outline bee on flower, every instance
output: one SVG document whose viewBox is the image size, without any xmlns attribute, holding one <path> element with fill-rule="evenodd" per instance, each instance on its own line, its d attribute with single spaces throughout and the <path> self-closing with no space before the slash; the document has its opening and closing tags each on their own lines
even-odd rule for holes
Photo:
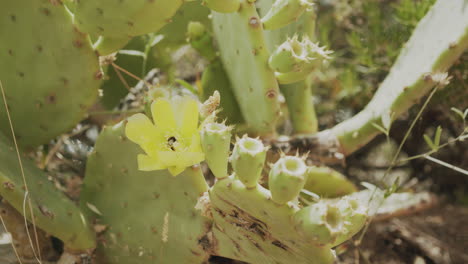
<svg viewBox="0 0 468 264">
<path fill-rule="evenodd" d="M 175 97 L 171 99 L 161 98 L 156 99 L 151 105 L 151 110 L 152 120 L 145 115 L 140 113 L 132 116 L 128 119 L 125 130 L 126 136 L 132 141 L 136 143 L 144 150 L 145 154 L 139 154 L 137 158 L 138 166 L 139 170 L 145 171 L 160 170 L 167 169 L 174 176 L 178 175 L 188 167 L 199 163 L 206 158 L 201 147 L 199 129 L 198 125 L 199 121 L 199 110 L 197 101 L 188 97 Z"/>
</svg>

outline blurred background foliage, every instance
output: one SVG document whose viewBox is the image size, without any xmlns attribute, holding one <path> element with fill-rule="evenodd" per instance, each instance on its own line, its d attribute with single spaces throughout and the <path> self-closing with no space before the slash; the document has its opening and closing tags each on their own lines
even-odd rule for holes
<svg viewBox="0 0 468 264">
<path fill-rule="evenodd" d="M 316 106 L 322 128 L 327 127 L 351 117 L 365 106 L 387 74 L 418 21 L 425 15 L 435 1 L 434 0 L 323 0 L 318 3 L 317 37 L 319 42 L 334 51 L 333 59 L 327 68 L 315 73 L 315 86 L 313 87 L 317 102 Z M 468 98 L 464 81 L 468 75 L 467 54 L 465 53 L 455 67 L 451 68 L 452 82 L 437 97 L 431 104 L 443 104 L 445 109 L 449 111 L 451 107 L 466 107 Z"/>
</svg>

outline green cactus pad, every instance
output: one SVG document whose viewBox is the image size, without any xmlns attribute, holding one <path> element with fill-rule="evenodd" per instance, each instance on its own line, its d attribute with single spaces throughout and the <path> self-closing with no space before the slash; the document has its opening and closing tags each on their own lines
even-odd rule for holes
<svg viewBox="0 0 468 264">
<path fill-rule="evenodd" d="M 191 46 L 200 53 L 203 57 L 209 61 L 213 61 L 213 60 L 217 59 L 216 51 L 213 46 L 213 41 L 211 33 L 207 31 L 206 27 L 202 23 L 198 22 L 190 22 L 187 27 L 187 39 Z"/>
<path fill-rule="evenodd" d="M 102 74 L 100 70 L 97 56 L 93 50 L 87 36 L 79 32 L 71 22 L 71 17 L 62 4 L 53 4 L 58 1 L 39 0 L 35 1 L 18 0 L 3 2 L 0 11 L 0 76 L 6 96 L 16 134 L 22 146 L 36 146 L 47 142 L 51 139 L 71 128 L 84 117 L 87 109 L 96 99 Z M 5 133 L 10 130 L 3 101 L 0 105 L 0 131 Z"/>
<path fill-rule="evenodd" d="M 211 209 L 214 221 L 213 233 L 216 243 L 215 254 L 256 264 L 268 264 L 272 263 L 285 264 L 294 263 L 325 264 L 334 262 L 334 255 L 330 244 L 319 246 L 303 235 L 304 230 L 298 231 L 293 221 L 294 215 L 301 209 L 291 203 L 280 205 L 272 201 L 270 192 L 258 184 L 256 188 L 248 189 L 238 180 L 231 176 L 230 177 L 217 181 L 210 191 Z M 339 234 L 347 232 L 346 239 L 353 235 L 345 229 L 336 228 Z M 344 218 L 351 213 L 341 209 L 338 216 Z M 306 220 L 314 216 L 304 215 L 295 217 Z M 357 227 L 362 228 L 363 223 L 358 223 Z M 340 208 L 338 202 L 332 205 Z"/>
<path fill-rule="evenodd" d="M 268 134 L 273 133 L 277 120 L 281 116 L 278 99 L 279 89 L 274 73 L 268 66 L 269 53 L 265 41 L 263 31 L 263 27 L 253 1 L 241 0 L 241 7 L 238 12 L 225 14 L 212 12 L 214 34 L 217 41 L 223 63 L 232 85 L 234 93 L 239 104 L 241 111 L 246 122 L 250 129 L 261 134 Z"/>
<path fill-rule="evenodd" d="M 108 127 L 103 130 L 96 144 L 95 151 L 89 158 L 81 199 L 81 206 L 94 221 L 107 227 L 98 244 L 97 253 L 100 263 L 114 263 L 119 264 L 136 263 L 140 264 L 149 263 L 202 263 L 208 259 L 208 254 L 203 248 L 205 239 L 204 234 L 210 227 L 210 223 L 195 208 L 199 196 L 208 189 L 199 167 L 188 168 L 183 172 L 175 177 L 165 170 L 146 172 L 137 170 L 137 156 L 141 151 L 138 146 L 127 139 L 124 135 L 124 124 L 120 123 L 113 127 Z"/>
<path fill-rule="evenodd" d="M 97 52 L 102 56 L 108 55 L 116 51 L 121 49 L 126 46 L 131 39 L 130 37 L 114 38 L 104 37 L 100 37 L 93 45 Z"/>
<path fill-rule="evenodd" d="M 199 1 L 195 1 L 191 2 L 185 1 L 186 2 L 182 5 L 171 19 L 171 22 L 164 26 L 157 34 L 165 35 L 161 42 L 162 46 L 172 49 L 176 49 L 185 44 L 187 39 L 186 32 L 187 27 L 190 22 L 195 21 L 202 24 L 207 28 L 211 28 L 211 19 L 209 19 L 210 11 L 206 6 L 201 5 Z"/>
<path fill-rule="evenodd" d="M 93 249 L 96 245 L 95 235 L 91 227 L 78 207 L 54 186 L 54 183 L 48 180 L 48 176 L 41 171 L 27 157 L 22 157 L 22 165 L 24 170 L 24 174 L 29 192 L 27 196 L 31 201 L 36 226 L 48 233 L 62 240 L 68 249 L 85 252 L 84 251 Z M 29 202 L 25 199 L 26 193 L 23 182 L 21 170 L 15 148 L 4 135 L 0 134 L 0 196 L 7 201 L 18 211 L 24 215 L 31 221 Z M 23 208 L 25 200 L 27 202 Z"/>
<path fill-rule="evenodd" d="M 131 37 L 156 32 L 169 22 L 171 18 L 182 4 L 184 0 L 160 0 L 156 1 L 140 0 L 123 0 L 119 1 L 111 0 L 102 0 L 100 1 L 88 0 L 75 1 L 74 8 L 75 21 L 80 29 L 90 34 L 119 39 L 125 37 Z"/>
<path fill-rule="evenodd" d="M 358 191 L 357 187 L 349 180 L 342 174 L 328 167 L 321 167 L 313 166 L 309 168 L 309 174 L 304 188 L 326 198 L 333 198 L 342 196 L 350 194 Z"/>
<path fill-rule="evenodd" d="M 203 0 L 203 4 L 207 6 L 209 8 L 217 12 L 224 13 L 229 13 L 238 11 L 240 7 L 240 0 Z"/>
<path fill-rule="evenodd" d="M 291 84 L 284 84 L 280 86 L 280 88 L 286 100 L 287 106 L 288 106 L 289 114 L 293 127 L 295 134 L 312 133 L 317 132 L 318 128 L 318 122 L 313 102 L 311 84 L 310 78 L 306 79 L 306 80 Z"/>
</svg>

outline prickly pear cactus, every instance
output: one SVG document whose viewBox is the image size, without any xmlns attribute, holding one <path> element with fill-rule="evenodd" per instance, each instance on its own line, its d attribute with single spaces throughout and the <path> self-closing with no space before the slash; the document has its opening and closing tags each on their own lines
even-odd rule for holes
<svg viewBox="0 0 468 264">
<path fill-rule="evenodd" d="M 167 170 L 153 171 L 140 171 L 137 167 L 137 155 L 142 152 L 139 147 L 127 139 L 124 133 L 124 123 L 120 123 L 112 127 L 105 128 L 98 139 L 94 153 L 88 159 L 87 169 L 81 199 L 81 207 L 94 222 L 106 226 L 106 230 L 100 237 L 97 250 L 99 263 L 117 263 L 121 264 L 132 263 L 201 263 L 207 260 L 209 253 L 204 250 L 206 239 L 205 235 L 210 226 L 210 222 L 199 214 L 195 207 L 198 197 L 208 189 L 199 165 L 189 168 L 174 178 Z"/>
<path fill-rule="evenodd" d="M 73 10 L 76 23 L 81 30 L 95 36 L 102 36 L 102 43 L 98 43 L 97 49 L 104 55 L 121 48 L 134 36 L 142 35 L 158 31 L 169 21 L 183 3 L 183 0 L 161 0 L 157 1 L 137 0 L 125 0 L 121 1 L 107 0 L 100 1 L 84 0 L 79 1 L 67 0 L 73 2 Z"/>
<path fill-rule="evenodd" d="M 214 46 L 212 34 L 206 26 L 199 22 L 190 22 L 187 27 L 187 40 L 195 50 L 199 51 L 199 54 L 209 61 L 209 65 L 204 70 L 201 80 L 201 99 L 206 100 L 216 91 L 218 91 L 221 97 L 219 117 L 225 119 L 230 124 L 238 124 L 243 122 L 242 114 L 240 112 L 239 106 L 232 90 L 232 86 L 221 61 Z"/>
<path fill-rule="evenodd" d="M 334 263 L 334 252 L 330 249 L 348 239 L 360 230 L 366 221 L 366 208 L 362 206 L 360 201 L 347 197 L 342 198 L 337 202 L 319 201 L 308 206 L 304 206 L 298 202 L 298 197 L 310 173 L 310 169 L 301 158 L 294 156 L 283 156 L 275 163 L 270 171 L 267 189 L 257 184 L 261 171 L 250 170 L 248 175 L 243 175 L 245 168 L 234 165 L 241 160 L 253 164 L 259 163 L 263 166 L 264 159 L 261 154 L 266 150 L 261 142 L 250 138 L 238 139 L 231 160 L 234 170 L 234 175 L 219 179 L 209 191 L 209 202 L 205 202 L 205 208 L 209 209 L 214 222 L 212 233 L 216 242 L 215 254 L 252 263 Z M 244 151 L 235 150 L 243 147 Z"/>
<path fill-rule="evenodd" d="M 289 111 L 289 115 L 295 134 L 308 133 L 314 133 L 318 131 L 318 123 L 312 99 L 312 82 L 309 77 L 304 80 L 293 83 L 280 85 L 280 89 L 285 98 Z M 315 24 L 316 16 L 313 8 L 308 9 L 306 8 L 301 16 L 296 17 L 296 21 L 291 23 L 286 26 L 272 30 L 265 30 L 266 41 L 270 52 L 273 52 L 289 38 L 297 37 L 300 39 L 306 38 L 315 41 Z M 258 9 L 260 14 L 265 16 L 269 13 L 272 6 L 275 1 L 271 0 L 264 0 L 257 3 Z"/>
<path fill-rule="evenodd" d="M 334 263 L 334 255 L 331 248 L 354 235 L 363 225 L 365 221 L 365 211 L 361 206 L 356 207 L 356 200 L 344 200 L 340 203 L 332 205 L 321 202 L 301 209 L 291 203 L 281 205 L 276 203 L 271 199 L 270 192 L 261 186 L 251 189 L 246 188 L 240 181 L 230 177 L 217 182 L 210 192 L 211 210 L 215 224 L 212 232 L 217 241 L 219 255 L 252 263 Z"/>
<path fill-rule="evenodd" d="M 209 19 L 210 9 L 200 4 L 199 1 L 188 2 L 186 1 L 178 10 L 172 18 L 170 23 L 165 26 L 157 33 L 165 36 L 161 42 L 162 45 L 167 46 L 167 48 L 175 49 L 186 43 L 186 28 L 190 22 L 195 21 L 204 25 L 205 27 L 210 28 L 211 26 L 211 19 Z"/>
<path fill-rule="evenodd" d="M 40 171 L 27 157 L 22 157 L 22 165 L 27 185 L 26 190 L 22 176 L 22 170 L 18 161 L 17 155 L 14 147 L 4 135 L 0 134 L 0 196 L 7 201 L 18 211 L 24 215 L 31 221 L 31 217 L 28 199 L 30 199 L 36 225 L 47 233 L 56 237 L 62 240 L 68 249 L 80 252 L 91 250 L 96 246 L 95 235 L 89 223 L 77 206 L 70 201 L 65 195 L 58 191 L 52 182 L 48 180 L 47 175 Z"/>
<path fill-rule="evenodd" d="M 280 115 L 280 111 L 278 99 L 279 93 L 279 89 L 274 72 L 268 65 L 269 53 L 267 49 L 263 32 L 263 27 L 259 15 L 256 10 L 255 2 L 246 0 L 240 0 L 240 8 L 236 12 L 224 14 L 213 11 L 213 28 L 215 37 L 218 43 L 221 58 L 232 85 L 234 93 L 238 102 L 244 118 L 249 127 L 254 131 L 263 134 L 269 134 L 273 133 L 278 119 Z"/>
<path fill-rule="evenodd" d="M 261 134 L 267 134 L 273 130 L 282 113 L 279 109 L 279 87 L 286 100 L 295 133 L 313 133 L 317 131 L 318 125 L 312 101 L 310 80 L 307 80 L 311 72 L 320 67 L 323 60 L 328 58 L 328 51 L 314 43 L 315 17 L 311 1 L 304 0 L 258 1 L 231 1 L 237 3 L 241 7 L 227 10 L 220 9 L 217 5 L 220 1 L 206 1 L 208 7 L 213 9 L 213 24 L 214 34 L 219 46 L 220 55 L 242 113 L 250 132 L 255 132 Z M 256 110 L 250 110 L 254 105 Z"/>
<path fill-rule="evenodd" d="M 354 235 L 363 225 L 366 218 L 366 209 L 356 200 L 348 198 L 333 202 L 320 201 L 308 208 L 299 203 L 298 199 L 310 173 L 303 159 L 298 157 L 281 157 L 270 171 L 268 190 L 258 183 L 265 165 L 267 149 L 259 139 L 245 137 L 239 138 L 230 156 L 231 127 L 216 122 L 215 111 L 206 117 L 199 128 L 196 101 L 187 97 L 175 97 L 171 99 L 158 98 L 151 105 L 152 121 L 143 114 L 135 114 L 126 121 L 104 129 L 98 139 L 94 153 L 89 157 L 80 206 L 95 223 L 106 227 L 99 240 L 97 251 L 98 260 L 105 263 L 203 263 L 211 254 L 256 263 L 306 263 L 333 263 L 334 257 L 331 248 Z M 204 159 L 217 180 L 213 187 L 209 188 L 197 163 Z M 227 174 L 230 161 L 234 174 Z M 203 107 L 212 108 L 207 100 Z"/>
<path fill-rule="evenodd" d="M 267 169 L 265 164 L 269 147 L 262 142 L 275 137 L 277 122 L 280 116 L 280 88 L 285 97 L 296 133 L 314 133 L 317 125 L 310 98 L 310 74 L 327 53 L 313 42 L 313 26 L 310 0 L 253 1 L 249 0 L 204 0 L 205 5 L 212 9 L 214 35 L 219 47 L 219 56 L 211 47 L 211 37 L 193 23 L 191 42 L 211 63 L 203 82 L 210 83 L 209 89 L 201 92 L 202 96 L 214 90 L 217 82 L 233 93 L 236 99 L 221 97 L 238 103 L 249 132 L 261 135 L 262 139 L 245 136 L 238 139 L 231 151 L 232 128 L 217 120 L 219 100 L 210 99 L 200 107 L 200 103 L 189 97 L 158 98 L 145 109 L 152 117 L 139 113 L 114 126 L 104 128 L 88 161 L 80 206 L 86 217 L 52 187 L 32 164 L 25 162 L 25 176 L 30 187 L 23 186 L 11 143 L 0 134 L 0 194 L 31 220 L 28 210 L 21 210 L 25 197 L 30 197 L 38 226 L 63 240 L 68 249 L 82 251 L 96 247 L 95 237 L 85 219 L 91 220 L 99 230 L 96 257 L 98 263 L 206 263 L 211 254 L 253 263 L 309 263 L 326 264 L 335 262 L 334 247 L 349 239 L 364 226 L 369 211 L 363 204 L 369 200 L 349 195 L 358 189 L 342 175 L 332 169 L 307 166 L 304 158 L 283 154 Z M 25 145 L 40 144 L 76 121 L 84 109 L 94 98 L 99 75 L 96 57 L 86 37 L 73 28 L 68 14 L 59 1 L 39 1 L 31 4 L 23 1 L 6 4 L 2 11 L 0 36 L 7 40 L 1 43 L 1 72 L 15 128 L 21 137 L 39 134 Z M 374 99 L 361 114 L 331 130 L 341 141 L 344 153 L 351 152 L 376 134 L 376 123 L 403 112 L 435 84 L 446 81 L 442 72 L 467 48 L 465 0 L 438 1 L 421 23 L 391 73 Z M 133 36 L 155 31 L 164 25 L 184 1 L 103 1 L 80 0 L 68 4 L 79 27 L 100 38 L 95 46 L 101 51 L 110 52 L 125 44 Z M 79 111 L 67 101 L 71 114 L 62 116 L 65 103 L 56 100 L 79 91 Z M 28 42 L 10 32 L 27 32 L 45 34 Z M 215 177 L 214 185 L 209 187 L 204 178 L 204 161 Z M 16 52 L 17 45 L 28 47 L 26 55 Z M 434 35 L 433 30 L 448 25 L 452 28 Z M 77 65 L 61 64 L 64 58 L 78 61 Z M 73 77 L 47 74 L 48 69 L 55 74 L 62 71 Z M 0 112 L 0 122 L 6 123 L 5 112 Z M 23 117 L 24 113 L 37 114 L 37 118 Z M 37 19 L 27 24 L 25 17 Z M 319 196 L 337 198 L 327 201 Z M 290 35 L 291 31 L 299 32 L 297 37 Z M 56 34 L 60 28 L 66 34 Z"/>
<path fill-rule="evenodd" d="M 0 79 L 4 88 L 14 128 L 21 144 L 25 146 L 36 146 L 44 143 L 71 128 L 85 115 L 87 109 L 96 99 L 101 76 L 97 55 L 93 51 L 86 35 L 78 31 L 71 21 L 71 16 L 58 1 L 39 0 L 33 1 L 20 0 L 3 2 L 0 12 Z M 5 106 L 2 101 L 0 105 L 0 131 L 6 133 L 10 128 L 8 124 Z"/>
</svg>

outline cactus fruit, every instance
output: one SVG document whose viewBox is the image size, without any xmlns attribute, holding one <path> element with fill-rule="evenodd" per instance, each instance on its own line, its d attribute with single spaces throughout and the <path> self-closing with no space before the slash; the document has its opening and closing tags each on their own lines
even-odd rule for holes
<svg viewBox="0 0 468 264">
<path fill-rule="evenodd" d="M 233 150 L 230 160 L 236 176 L 247 188 L 254 188 L 258 183 L 265 162 L 267 149 L 259 139 L 250 138 L 245 135 L 241 138 L 238 138 Z"/>
<path fill-rule="evenodd" d="M 347 240 L 361 229 L 365 222 L 367 217 L 365 207 L 361 206 L 357 200 L 346 197 L 333 204 L 324 202 L 320 202 L 301 209 L 293 217 L 296 230 L 300 234 L 306 239 L 312 243 L 321 246 L 328 245 L 333 247 Z"/>
<path fill-rule="evenodd" d="M 356 187 L 338 172 L 325 167 L 309 167 L 300 157 L 282 155 L 267 172 L 265 162 L 268 148 L 264 144 L 276 136 L 281 104 L 280 89 L 286 99 L 295 133 L 316 133 L 317 123 L 311 99 L 311 74 L 329 54 L 314 43 L 315 15 L 308 0 L 232 0 L 226 1 L 206 0 L 201 12 L 188 9 L 177 14 L 181 22 L 165 27 L 163 51 L 179 47 L 182 36 L 210 62 L 203 76 L 201 90 L 192 92 L 206 98 L 216 90 L 221 91 L 200 108 L 198 101 L 187 96 L 168 98 L 172 92 L 154 87 L 148 93 L 147 115 L 139 113 L 114 126 L 103 129 L 88 160 L 80 203 L 81 211 L 62 195 L 31 162 L 25 160 L 23 180 L 11 143 L 0 133 L 0 195 L 16 209 L 45 231 L 63 240 L 67 249 L 81 252 L 96 248 L 96 261 L 109 264 L 154 263 L 206 263 L 212 254 L 252 263 L 303 263 L 332 264 L 335 259 L 333 248 L 357 233 L 364 225 L 368 215 L 376 212 L 375 204 L 369 203 L 372 209 L 362 206 L 370 200 L 361 198 L 376 194 L 379 203 L 387 193 L 378 190 L 355 194 Z M 17 3 L 9 3 L 1 10 L 0 45 L 0 72 L 15 127 L 24 145 L 31 146 L 41 144 L 73 125 L 95 98 L 101 72 L 88 37 L 72 27 L 71 16 L 61 2 L 42 0 L 32 3 L 22 0 Z M 439 0 L 420 24 L 385 82 L 367 108 L 357 116 L 324 133 L 337 135 L 345 154 L 352 152 L 376 134 L 375 125 L 388 124 L 389 116 L 398 116 L 433 86 L 447 82 L 443 73 L 468 46 L 467 9 L 463 9 L 464 0 Z M 79 28 L 99 39 L 94 45 L 99 51 L 107 53 L 117 49 L 134 36 L 152 32 L 151 40 L 160 39 L 156 33 L 185 1 L 181 0 L 143 1 L 67 1 Z M 257 139 L 246 136 L 237 139 L 230 157 L 231 126 L 215 121 L 216 114 L 234 123 L 244 121 L 247 131 L 263 137 Z M 188 17 L 204 17 L 208 7 L 212 9 L 213 36 L 218 43 L 219 53 L 215 51 L 207 21 L 189 23 Z M 39 32 L 39 45 L 9 32 L 32 30 Z M 211 188 L 206 182 L 200 164 L 204 159 L 216 178 Z M 97 240 L 86 219 L 101 227 Z M 76 104 L 55 100 L 79 94 Z M 6 117 L 4 110 L 0 114 L 1 129 L 5 131 Z M 144 49 L 147 56 L 156 41 L 149 41 Z M 39 118 L 22 117 L 38 112 Z M 172 29 L 178 33 L 173 39 L 169 36 Z M 77 63 L 62 63 L 63 57 Z M 34 217 L 24 207 L 32 206 Z M 215 109 L 220 103 L 224 110 L 220 112 Z M 303 194 L 314 195 L 310 202 Z M 24 54 L 17 47 L 28 47 Z M 265 183 L 258 183 L 263 172 Z M 305 135 L 301 144 L 310 142 Z M 397 196 L 399 202 L 407 196 Z M 241 111 L 242 118 L 235 119 Z M 200 127 L 199 117 L 204 118 Z"/>
<path fill-rule="evenodd" d="M 233 176 L 224 179 L 218 180 L 209 192 L 211 214 L 214 222 L 213 235 L 217 248 L 214 254 L 247 262 L 264 264 L 273 263 L 313 263 L 322 264 L 333 263 L 335 258 L 331 248 L 339 242 L 349 238 L 357 232 L 364 224 L 365 214 L 362 213 L 363 207 L 353 202 L 347 207 L 338 202 L 320 201 L 318 204 L 338 209 L 329 214 L 327 219 L 327 210 L 316 215 L 307 213 L 309 207 L 318 206 L 317 204 L 301 208 L 293 203 L 280 205 L 272 201 L 270 192 L 259 184 L 254 188 L 248 188 Z M 333 232 L 328 241 L 321 243 L 315 243 L 314 230 L 318 230 L 314 219 L 325 219 L 327 225 L 332 227 Z"/>
<path fill-rule="evenodd" d="M 310 41 L 310 40 L 307 36 L 303 36 L 300 42 L 297 35 L 296 35 L 291 38 L 289 38 L 273 52 L 269 59 L 269 66 L 274 70 L 279 83 L 284 84 L 294 83 L 303 80 L 325 60 L 329 58 L 328 55 L 330 52 Z"/>
<path fill-rule="evenodd" d="M 315 19 L 315 14 L 311 9 L 296 17 L 297 21 L 286 27 L 275 30 L 264 30 L 262 23 L 258 23 L 259 14 L 254 11 L 258 10 L 264 17 L 272 10 L 273 0 L 263 0 L 261 1 L 241 1 L 242 8 L 235 13 L 221 14 L 213 11 L 213 27 L 223 65 L 228 77 L 247 126 L 247 130 L 251 132 L 265 135 L 271 133 L 282 114 L 277 100 L 273 100 L 278 94 L 278 80 L 272 80 L 271 69 L 265 69 L 265 64 L 267 64 L 271 53 L 278 45 L 297 34 L 299 39 L 307 38 L 314 39 Z M 311 70 L 304 71 L 296 67 L 297 72 L 276 73 L 275 78 L 279 78 L 282 82 L 291 84 L 280 86 L 287 102 L 295 133 L 312 133 L 317 131 L 318 125 L 312 101 L 310 86 L 310 81 L 306 80 Z M 257 106 L 254 111 L 250 110 L 253 105 Z M 238 34 L 247 37 L 237 38 Z M 236 65 L 245 65 L 240 68 Z M 289 1 L 276 1 L 285 3 Z M 236 32 L 235 36 L 230 32 Z M 255 36 L 251 35 L 256 32 Z"/>
<path fill-rule="evenodd" d="M 38 169 L 33 162 L 25 158 L 22 158 L 22 167 L 24 171 L 25 182 L 23 181 L 20 164 L 16 156 L 14 145 L 9 142 L 6 136 L 0 134 L 0 196 L 4 199 L 19 212 L 23 214 L 31 222 L 32 220 L 29 205 L 31 205 L 35 224 L 47 233 L 56 237 L 62 240 L 68 249 L 81 252 L 85 252 L 93 249 L 96 245 L 95 235 L 89 223 L 81 212 L 64 194 L 59 191 L 43 172 Z M 26 180 L 27 188 L 24 185 Z"/>
<path fill-rule="evenodd" d="M 85 116 L 87 110 L 97 97 L 102 74 L 99 67 L 98 59 L 87 36 L 78 31 L 71 22 L 72 18 L 63 5 L 59 4 L 55 1 L 42 0 L 34 1 L 19 0 L 3 2 L 0 12 L 0 79 L 3 85 L 14 128 L 20 144 L 25 147 L 33 147 L 46 143 L 53 138 L 70 129 Z M 0 131 L 6 133 L 10 130 L 3 101 L 0 105 Z"/>
<path fill-rule="evenodd" d="M 224 178 L 228 176 L 228 171 L 227 173 L 229 155 L 231 139 L 231 133 L 232 127 L 227 126 L 223 123 L 207 122 L 203 125 L 201 132 L 201 139 L 203 150 L 205 154 L 206 161 L 215 177 L 220 179 Z"/>
<path fill-rule="evenodd" d="M 297 134 L 310 133 L 314 133 L 318 131 L 318 123 L 312 99 L 312 89 L 313 85 L 311 77 L 309 75 L 305 80 L 289 84 L 280 84 L 280 92 L 284 95 L 289 112 L 289 116 L 294 130 L 293 133 Z M 298 35 L 300 40 L 302 38 L 307 38 L 312 41 L 316 41 L 315 34 L 315 25 L 316 15 L 313 10 L 308 10 L 296 21 L 283 28 L 275 30 L 266 30 L 265 34 L 267 41 L 267 45 L 270 51 L 273 52 L 275 48 L 283 43 L 286 39 Z M 259 13 L 262 15 L 268 12 L 273 2 L 272 0 L 264 0 L 259 3 Z"/>
<path fill-rule="evenodd" d="M 270 189 L 273 201 L 279 204 L 284 204 L 292 200 L 297 197 L 302 189 L 303 189 L 307 179 L 308 169 L 305 163 L 301 158 L 292 156 L 286 156 L 280 158 L 273 166 L 270 171 L 268 184 Z"/>
</svg>

